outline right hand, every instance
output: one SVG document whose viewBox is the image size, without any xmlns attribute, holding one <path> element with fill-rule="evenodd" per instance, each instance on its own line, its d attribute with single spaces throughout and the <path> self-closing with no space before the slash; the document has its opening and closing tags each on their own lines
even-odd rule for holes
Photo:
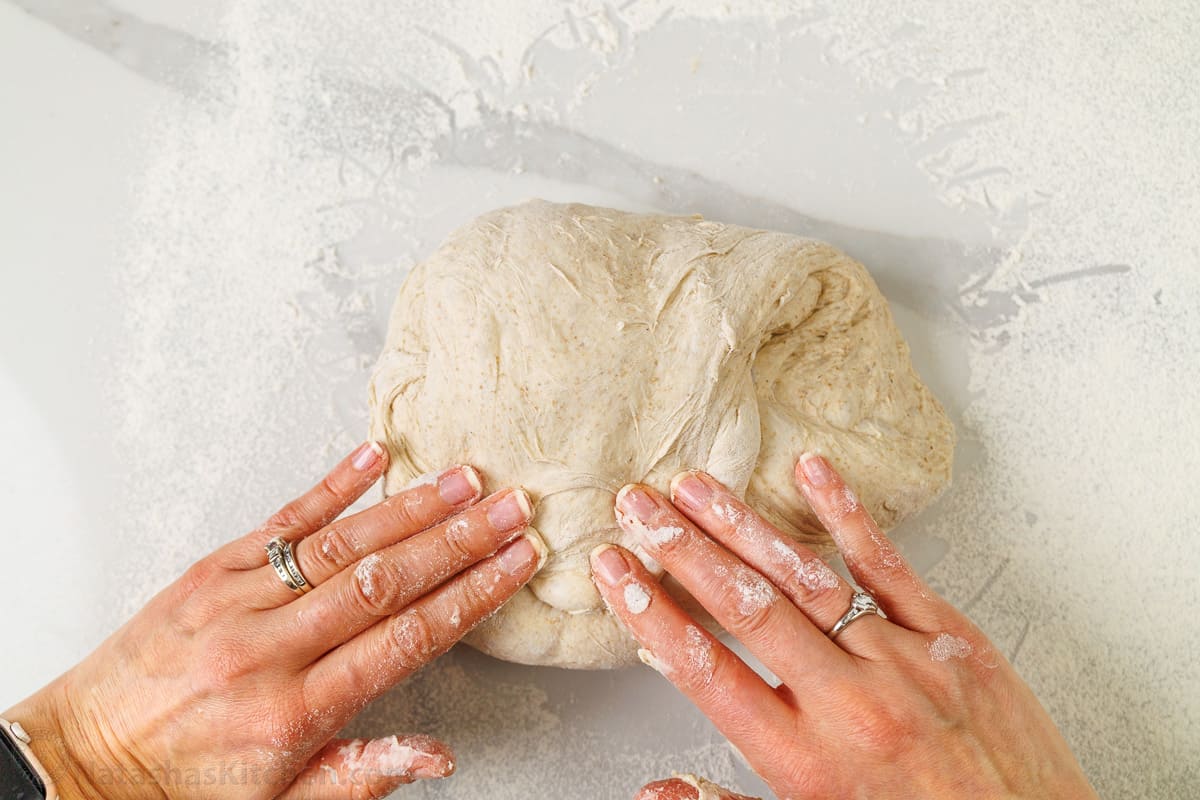
<svg viewBox="0 0 1200 800">
<path fill-rule="evenodd" d="M 686 613 L 633 554 L 611 544 L 592 552 L 593 578 L 608 605 L 644 647 L 644 658 L 688 696 L 719 728 L 781 799 L 808 800 L 843 797 L 953 799 L 964 797 L 1093 799 L 1097 797 L 1050 717 L 1012 667 L 974 624 L 938 595 L 908 565 L 826 459 L 806 453 L 795 468 L 796 485 L 836 543 L 854 580 L 876 599 L 888 616 L 863 615 L 834 640 L 827 633 L 850 607 L 855 590 L 810 551 L 782 533 L 711 476 L 701 472 L 686 472 L 673 481 L 671 501 L 646 485 L 630 485 L 617 494 L 619 524 L 734 636 L 782 681 L 769 684 Z M 731 796 L 674 782 L 647 787 L 640 797 L 676 800 Z"/>
<path fill-rule="evenodd" d="M 455 766 L 448 746 L 424 736 L 393 736 L 367 741 L 332 738 L 365 705 L 451 647 L 463 635 L 514 595 L 540 568 L 547 550 L 528 524 L 533 510 L 523 490 L 504 490 L 481 500 L 481 482 L 470 466 L 453 467 L 360 513 L 333 521 L 380 477 L 387 463 L 383 448 L 370 442 L 346 458 L 312 490 L 287 505 L 256 530 L 201 559 L 76 667 L 2 716 L 20 723 L 33 738 L 32 748 L 67 798 L 199 798 L 235 796 L 256 800 L 363 800 L 385 796 L 403 782 L 448 776 Z M 316 588 L 300 597 L 287 588 L 267 562 L 264 546 L 275 535 L 293 542 L 301 573 Z"/>
</svg>

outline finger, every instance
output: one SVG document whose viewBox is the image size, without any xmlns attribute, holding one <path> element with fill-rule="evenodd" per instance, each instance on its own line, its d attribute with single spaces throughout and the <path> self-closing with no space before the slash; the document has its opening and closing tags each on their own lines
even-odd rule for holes
<svg viewBox="0 0 1200 800">
<path fill-rule="evenodd" d="M 815 553 L 779 531 L 712 477 L 704 472 L 693 471 L 679 474 L 671 483 L 672 503 L 705 533 L 724 545 L 740 558 L 767 577 L 823 631 L 829 631 L 849 606 L 854 590 Z"/>
<path fill-rule="evenodd" d="M 352 570 L 346 570 L 313 591 L 277 611 L 287 620 L 271 623 L 295 654 L 308 663 L 385 618 L 395 614 L 463 570 L 496 552 L 501 546 L 519 536 L 534 513 L 527 493 L 520 489 L 502 491 L 453 518 L 400 543 L 367 556 Z"/>
<path fill-rule="evenodd" d="M 446 470 L 434 479 L 423 479 L 374 506 L 338 521 L 303 539 L 296 545 L 295 558 L 301 573 L 311 586 L 317 587 L 371 553 L 411 537 L 474 503 L 480 494 L 481 484 L 478 474 L 472 467 L 459 465 Z M 240 590 L 252 607 L 262 609 L 278 607 L 295 601 L 295 594 L 279 580 L 272 567 L 264 566 L 256 572 L 248 574 Z"/>
<path fill-rule="evenodd" d="M 733 792 L 703 778 L 689 775 L 650 783 L 643 786 L 633 800 L 760 800 Z M 706 790 L 707 794 L 701 795 Z"/>
<path fill-rule="evenodd" d="M 652 558 L 661 564 L 722 626 L 742 642 L 762 663 L 789 685 L 807 685 L 848 668 L 846 652 L 829 641 L 796 606 L 781 595 L 778 589 L 752 568 L 703 533 L 652 488 L 632 484 L 620 490 L 615 501 L 619 523 L 626 532 L 635 537 Z"/>
<path fill-rule="evenodd" d="M 335 466 L 317 485 L 284 506 L 255 530 L 218 551 L 220 563 L 228 569 L 248 570 L 260 567 L 265 563 L 264 547 L 273 536 L 282 536 L 289 541 L 293 541 L 320 529 L 335 519 L 377 481 L 386 465 L 387 457 L 385 449 L 377 442 L 370 441 L 364 443 Z"/>
<path fill-rule="evenodd" d="M 385 797 L 401 785 L 422 779 L 439 779 L 451 775 L 455 768 L 453 753 L 448 746 L 431 737 L 417 735 L 367 740 L 357 739 L 333 739 L 312 758 L 290 787 L 281 794 L 279 800 L 372 800 Z"/>
<path fill-rule="evenodd" d="M 481 497 L 482 483 L 477 472 L 471 466 L 459 465 L 450 468 L 437 475 L 421 478 L 377 505 L 332 524 L 300 542 L 295 550 L 298 563 L 305 577 L 315 585 L 320 585 L 347 567 L 372 553 L 422 531 L 471 505 Z"/>
<path fill-rule="evenodd" d="M 385 619 L 325 656 L 310 668 L 306 680 L 318 706 L 362 706 L 446 651 L 476 625 L 494 612 L 509 599 L 544 565 L 548 552 L 540 537 L 532 529 L 493 555 L 416 601 L 402 612 Z"/>
<path fill-rule="evenodd" d="M 603 545 L 590 553 L 593 580 L 608 607 L 624 624 L 643 647 L 638 655 L 681 690 L 752 762 L 770 755 L 777 741 L 777 731 L 795 732 L 794 713 L 751 668 L 700 626 L 669 596 L 636 556 L 615 545 Z"/>
<path fill-rule="evenodd" d="M 833 538 L 851 574 L 858 583 L 878 600 L 892 622 L 917 631 L 937 630 L 951 609 L 916 573 L 878 526 L 856 496 L 825 458 L 812 453 L 804 453 L 795 468 L 796 483 L 819 519 Z M 860 625 L 861 621 L 847 629 L 847 634 Z"/>
</svg>

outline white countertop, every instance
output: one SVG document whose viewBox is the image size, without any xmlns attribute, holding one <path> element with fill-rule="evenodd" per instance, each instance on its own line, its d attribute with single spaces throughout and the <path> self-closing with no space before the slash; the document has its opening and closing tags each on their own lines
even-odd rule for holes
<svg viewBox="0 0 1200 800">
<path fill-rule="evenodd" d="M 387 308 L 407 267 L 475 213 L 532 196 L 686 213 L 825 237 L 867 263 L 890 298 L 918 365 L 960 429 L 955 484 L 937 506 L 895 534 L 925 575 L 984 627 L 1040 695 L 1105 798 L 1200 796 L 1200 561 L 1197 418 L 1200 315 L 1199 7 L 1130 8 L 1116 3 L 1077 12 L 1021 0 L 967 10 L 935 2 L 758 5 L 753 14 L 716 4 L 522 2 L 480 13 L 474 3 L 229 1 L 204 7 L 178 1 L 0 2 L 0 239 L 7 249 L 0 295 L 0 488 L 8 516 L 2 532 L 3 630 L 12 652 L 0 668 L 0 708 L 33 690 L 76 660 L 189 561 L 250 526 L 310 480 L 365 430 L 365 376 L 381 344 Z M 367 711 L 357 730 L 389 734 L 391 724 L 427 725 L 456 745 L 463 768 L 448 796 L 622 797 L 672 770 L 697 770 L 759 790 L 715 732 L 646 670 L 585 674 L 526 669 L 459 652 Z M 490 686 L 499 687 L 485 714 L 460 708 Z M 411 787 L 396 796 L 439 796 L 440 787 Z"/>
</svg>

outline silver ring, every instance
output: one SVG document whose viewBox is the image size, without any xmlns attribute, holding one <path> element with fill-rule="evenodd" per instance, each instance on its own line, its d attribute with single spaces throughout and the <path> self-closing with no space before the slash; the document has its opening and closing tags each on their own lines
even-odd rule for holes
<svg viewBox="0 0 1200 800">
<path fill-rule="evenodd" d="M 294 556 L 292 543 L 277 535 L 269 541 L 265 547 L 269 562 L 283 583 L 290 589 L 298 595 L 303 595 L 312 589 L 311 585 L 304 577 L 299 568 Z"/>
<path fill-rule="evenodd" d="M 843 630 L 860 617 L 871 614 L 884 617 L 882 612 L 876 600 L 868 593 L 861 591 L 857 591 L 852 598 L 850 607 L 844 615 L 837 621 L 828 634 L 831 640 L 836 638 Z"/>
</svg>

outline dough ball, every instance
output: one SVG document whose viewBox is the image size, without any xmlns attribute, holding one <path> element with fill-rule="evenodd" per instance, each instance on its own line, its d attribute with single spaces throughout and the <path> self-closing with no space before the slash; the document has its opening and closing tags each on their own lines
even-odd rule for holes
<svg viewBox="0 0 1200 800">
<path fill-rule="evenodd" d="M 636 644 L 604 607 L 589 578 L 588 553 L 603 541 L 632 545 L 613 521 L 613 496 L 626 483 L 641 481 L 665 491 L 676 472 L 702 468 L 729 486 L 789 535 L 828 554 L 831 544 L 792 482 L 793 462 L 804 449 L 824 453 L 841 470 L 885 529 L 931 502 L 949 482 L 954 430 L 940 406 L 916 375 L 883 297 L 863 267 L 826 243 L 704 220 L 535 201 L 486 214 L 456 232 L 405 280 L 393 310 L 387 340 L 370 385 L 371 434 L 391 451 L 384 491 L 391 495 L 417 475 L 456 463 L 471 463 L 485 472 L 491 487 L 524 486 L 538 504 L 533 524 L 553 551 L 546 567 L 508 605 L 469 635 L 467 642 L 493 656 L 522 663 L 584 668 L 611 668 L 636 661 Z"/>
</svg>

